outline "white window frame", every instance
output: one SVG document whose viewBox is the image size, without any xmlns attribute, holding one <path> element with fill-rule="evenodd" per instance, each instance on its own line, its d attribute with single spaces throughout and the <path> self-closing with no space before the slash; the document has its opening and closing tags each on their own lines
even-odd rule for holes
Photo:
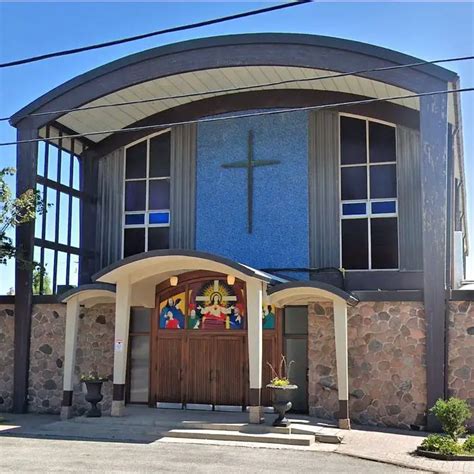
<svg viewBox="0 0 474 474">
<path fill-rule="evenodd" d="M 170 209 L 149 209 L 149 188 L 150 181 L 168 180 L 171 184 L 171 176 L 161 177 L 149 177 L 150 165 L 150 140 L 157 136 L 166 133 L 170 133 L 171 129 L 168 128 L 135 141 L 129 144 L 124 147 L 123 165 L 124 173 L 122 193 L 122 219 L 121 232 L 122 236 L 121 257 L 124 258 L 125 236 L 125 229 L 133 229 L 131 228 L 145 229 L 145 240 L 144 251 L 148 251 L 148 229 L 159 227 L 170 227 L 171 221 L 171 216 Z M 145 178 L 126 178 L 126 169 L 127 149 L 146 141 L 147 144 L 146 149 L 146 174 Z M 135 211 L 125 211 L 125 202 L 126 182 L 145 181 L 145 210 Z M 169 216 L 169 222 L 164 224 L 149 224 L 150 213 L 167 212 Z M 144 214 L 144 224 L 132 224 L 126 225 L 126 215 Z"/>
<path fill-rule="evenodd" d="M 343 268 L 342 225 L 343 220 L 367 219 L 368 245 L 368 268 L 364 269 L 343 269 L 347 272 L 374 271 L 398 271 L 399 267 L 400 257 L 398 209 L 398 168 L 396 159 L 397 153 L 397 143 L 395 139 L 395 161 L 369 163 L 370 144 L 369 125 L 371 122 L 378 123 L 394 128 L 396 133 L 396 124 L 391 123 L 384 121 L 354 114 L 344 113 L 339 113 L 339 145 L 338 168 L 339 190 L 339 213 L 340 217 L 339 221 L 339 234 L 340 266 Z M 397 238 L 398 264 L 396 268 L 372 269 L 371 219 L 394 217 L 397 219 Z M 341 117 L 347 117 L 365 121 L 366 139 L 366 162 L 365 163 L 343 165 L 341 161 Z M 380 166 L 383 165 L 396 165 L 397 196 L 394 198 L 370 198 L 370 167 Z M 367 191 L 367 199 L 342 200 L 342 168 L 359 167 L 366 167 Z M 351 203 L 365 203 L 366 207 L 366 214 L 349 215 L 343 216 L 343 205 Z M 372 203 L 379 202 L 389 202 L 395 202 L 395 213 L 372 213 Z"/>
</svg>

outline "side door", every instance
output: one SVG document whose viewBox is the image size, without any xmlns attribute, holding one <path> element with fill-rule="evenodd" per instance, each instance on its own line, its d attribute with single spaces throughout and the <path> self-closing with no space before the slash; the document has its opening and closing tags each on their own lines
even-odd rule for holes
<svg viewBox="0 0 474 474">
<path fill-rule="evenodd" d="M 245 338 L 240 335 L 231 336 L 231 335 L 220 336 L 216 335 L 214 339 L 215 348 L 214 367 L 215 372 L 213 378 L 215 402 L 216 405 L 225 405 L 242 406 L 245 401 L 245 381 L 246 375 L 245 352 Z"/>
<path fill-rule="evenodd" d="M 155 382 L 155 401 L 160 402 L 165 402 L 182 403 L 183 399 L 183 353 L 184 347 L 182 334 L 177 331 L 169 331 L 169 335 L 161 333 L 157 339 L 155 361 L 155 369 L 156 373 Z"/>
</svg>

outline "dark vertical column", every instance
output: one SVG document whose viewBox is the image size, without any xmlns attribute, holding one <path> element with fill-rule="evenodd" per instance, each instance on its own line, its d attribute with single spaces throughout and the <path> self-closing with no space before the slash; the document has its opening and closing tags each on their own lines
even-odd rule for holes
<svg viewBox="0 0 474 474">
<path fill-rule="evenodd" d="M 94 153 L 88 150 L 81 155 L 80 164 L 80 183 L 83 194 L 80 204 L 80 243 L 81 255 L 79 259 L 79 284 L 90 283 L 92 274 L 96 272 L 96 240 L 97 188 L 98 184 L 97 177 L 97 160 Z"/>
<path fill-rule="evenodd" d="M 34 240 L 34 221 L 16 227 L 16 245 L 20 254 L 15 263 L 15 320 L 14 343 L 14 374 L 13 407 L 14 413 L 25 413 L 27 409 L 28 378 L 32 304 L 32 271 L 31 264 L 33 260 Z M 16 195 L 20 196 L 25 191 L 35 188 L 37 161 L 37 142 L 17 144 L 17 160 Z M 37 131 L 26 124 L 19 127 L 17 133 L 18 141 L 37 138 Z"/>
<path fill-rule="evenodd" d="M 426 366 L 427 370 L 427 403 L 429 408 L 435 403 L 438 398 L 444 398 L 444 384 L 445 324 L 446 302 L 445 292 L 446 286 L 446 255 L 447 209 L 447 99 L 446 95 L 420 97 L 420 106 L 421 158 L 420 162 L 422 191 L 422 230 L 423 252 L 424 288 L 424 300 L 427 330 Z M 428 415 L 428 429 L 437 429 L 437 422 L 433 415 Z"/>
</svg>

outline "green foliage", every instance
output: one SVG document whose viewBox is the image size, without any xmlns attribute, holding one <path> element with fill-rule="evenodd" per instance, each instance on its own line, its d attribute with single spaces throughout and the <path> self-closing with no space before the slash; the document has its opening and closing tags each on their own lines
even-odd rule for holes
<svg viewBox="0 0 474 474">
<path fill-rule="evenodd" d="M 445 455 L 455 455 L 463 453 L 463 447 L 455 440 L 449 436 L 437 434 L 432 434 L 425 438 L 419 448 L 426 451 L 436 452 Z"/>
<path fill-rule="evenodd" d="M 41 278 L 43 278 L 43 294 L 52 294 L 52 288 L 51 279 L 45 269 L 39 266 L 34 268 L 32 278 L 32 286 L 34 295 L 39 295 L 40 293 Z"/>
<path fill-rule="evenodd" d="M 471 435 L 467 437 L 462 446 L 463 450 L 465 453 L 474 455 L 474 435 Z"/>
<path fill-rule="evenodd" d="M 30 189 L 26 191 L 18 197 L 14 197 L 13 194 L 6 181 L 6 176 L 12 176 L 16 173 L 14 168 L 4 168 L 0 170 L 0 264 L 5 264 L 11 258 L 17 258 L 20 262 L 24 262 L 21 255 L 21 249 L 17 249 L 13 244 L 12 239 L 7 236 L 7 232 L 12 228 L 23 224 L 29 222 L 34 219 L 37 213 L 40 214 L 44 212 L 44 205 L 37 190 Z"/>
<path fill-rule="evenodd" d="M 465 423 L 471 416 L 469 405 L 463 400 L 452 397 L 446 401 L 439 398 L 430 411 L 435 415 L 440 422 L 445 433 L 455 440 L 460 436 L 466 432 Z"/>
</svg>

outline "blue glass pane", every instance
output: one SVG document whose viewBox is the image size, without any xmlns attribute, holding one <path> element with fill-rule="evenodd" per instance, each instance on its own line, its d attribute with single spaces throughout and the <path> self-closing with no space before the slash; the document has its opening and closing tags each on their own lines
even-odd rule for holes
<svg viewBox="0 0 474 474">
<path fill-rule="evenodd" d="M 125 216 L 125 224 L 128 225 L 144 225 L 144 214 L 130 214 Z"/>
<path fill-rule="evenodd" d="M 149 223 L 152 224 L 169 224 L 170 220 L 170 216 L 169 212 L 158 212 L 156 213 L 151 213 L 149 216 Z"/>
<path fill-rule="evenodd" d="M 348 215 L 365 215 L 366 213 L 366 203 L 347 203 L 343 204 L 343 215 L 347 216 Z"/>
<path fill-rule="evenodd" d="M 372 213 L 375 214 L 380 214 L 395 213 L 396 211 L 396 202 L 394 201 L 385 201 L 381 202 L 373 202 L 372 205 Z"/>
</svg>

